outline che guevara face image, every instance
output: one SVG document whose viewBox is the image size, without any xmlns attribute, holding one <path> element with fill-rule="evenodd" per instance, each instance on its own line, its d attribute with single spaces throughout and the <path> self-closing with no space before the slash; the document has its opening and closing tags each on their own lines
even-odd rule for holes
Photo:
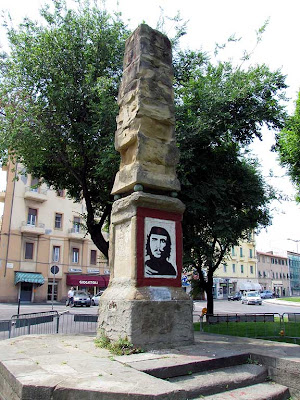
<svg viewBox="0 0 300 400">
<path fill-rule="evenodd" d="M 164 227 L 160 225 L 155 225 L 149 226 L 148 232 L 146 236 L 145 257 L 145 277 L 177 277 L 176 263 L 174 263 L 175 242 L 175 238 L 173 244 L 171 238 L 168 228 L 168 226 Z M 174 237 L 174 231 L 173 234 Z"/>
</svg>

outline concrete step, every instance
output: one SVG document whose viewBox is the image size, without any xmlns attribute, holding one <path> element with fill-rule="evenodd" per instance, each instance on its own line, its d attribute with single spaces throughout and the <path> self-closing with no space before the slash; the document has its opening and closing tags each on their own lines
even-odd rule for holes
<svg viewBox="0 0 300 400">
<path fill-rule="evenodd" d="M 200 395 L 209 395 L 243 387 L 266 381 L 267 377 L 267 370 L 264 366 L 252 364 L 245 364 L 241 365 L 238 365 L 215 370 L 211 370 L 199 373 L 176 377 L 167 379 L 170 382 L 176 384 L 177 388 L 185 390 L 188 394 L 188 398 L 194 398 Z"/>
<path fill-rule="evenodd" d="M 232 399 L 241 400 L 286 400 L 290 399 L 290 394 L 288 388 L 284 386 L 271 382 L 267 382 L 250 386 L 243 388 L 236 389 L 221 393 L 215 394 L 208 396 L 202 396 L 195 399 L 196 400 L 234 400 Z"/>
</svg>

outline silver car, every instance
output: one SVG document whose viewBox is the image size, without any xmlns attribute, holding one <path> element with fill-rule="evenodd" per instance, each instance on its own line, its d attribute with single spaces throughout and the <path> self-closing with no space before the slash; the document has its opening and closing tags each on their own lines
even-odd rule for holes
<svg viewBox="0 0 300 400">
<path fill-rule="evenodd" d="M 254 292 L 246 292 L 242 297 L 242 304 L 246 304 L 248 305 L 252 304 L 255 305 L 257 304 L 262 305 L 262 300 L 259 294 L 260 293 Z"/>
<path fill-rule="evenodd" d="M 91 300 L 88 294 L 84 291 L 75 291 L 74 294 L 74 301 L 73 305 L 76 306 L 81 306 L 85 305 L 86 307 L 90 307 L 91 303 Z"/>
<path fill-rule="evenodd" d="M 91 303 L 94 307 L 94 305 L 99 305 L 99 301 L 100 297 L 104 292 L 104 290 L 99 291 L 96 295 L 93 296 L 91 300 Z"/>
</svg>

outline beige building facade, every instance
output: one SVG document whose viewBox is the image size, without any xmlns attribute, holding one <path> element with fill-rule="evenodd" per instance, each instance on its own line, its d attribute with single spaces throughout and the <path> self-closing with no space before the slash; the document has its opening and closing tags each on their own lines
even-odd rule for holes
<svg viewBox="0 0 300 400">
<path fill-rule="evenodd" d="M 62 301 L 66 299 L 68 290 L 72 285 L 77 289 L 83 289 L 91 294 L 96 293 L 107 286 L 109 279 L 109 270 L 106 259 L 93 243 L 82 226 L 85 209 L 84 203 L 75 203 L 67 197 L 65 191 L 56 191 L 43 184 L 38 187 L 38 180 L 27 174 L 21 165 L 14 166 L 10 164 L 5 169 L 7 173 L 7 184 L 6 191 L 0 193 L 0 199 L 4 204 L 1 232 L 0 247 L 0 302 L 15 302 L 19 300 L 33 302 Z"/>
<path fill-rule="evenodd" d="M 232 247 L 231 252 L 215 272 L 214 277 L 214 297 L 220 299 L 227 298 L 229 294 L 240 291 L 262 290 L 258 280 L 258 275 L 256 261 L 255 237 L 252 232 L 247 241 L 241 241 L 238 246 Z"/>
<path fill-rule="evenodd" d="M 276 293 L 279 297 L 290 295 L 290 278 L 288 258 L 283 256 L 275 255 L 272 251 L 264 253 L 265 252 L 257 252 L 257 260 L 258 276 L 259 282 L 263 290 L 269 290 Z"/>
</svg>

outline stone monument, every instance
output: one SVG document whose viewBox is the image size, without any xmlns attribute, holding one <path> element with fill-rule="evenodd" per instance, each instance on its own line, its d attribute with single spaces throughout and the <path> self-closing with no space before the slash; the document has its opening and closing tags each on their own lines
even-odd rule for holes
<svg viewBox="0 0 300 400">
<path fill-rule="evenodd" d="M 192 302 L 181 287 L 182 255 L 182 238 L 181 221 L 185 206 L 176 196 L 181 187 L 176 175 L 176 168 L 179 158 L 178 149 L 175 142 L 175 132 L 172 60 L 171 45 L 167 37 L 144 24 L 139 26 L 126 42 L 122 81 L 119 92 L 118 102 L 120 109 L 115 137 L 115 145 L 121 156 L 120 168 L 115 180 L 112 192 L 116 200 L 113 205 L 111 217 L 109 258 L 111 275 L 109 286 L 101 297 L 99 305 L 98 328 L 98 335 L 105 335 L 112 340 L 126 337 L 136 346 L 147 348 L 159 348 L 193 343 Z"/>
</svg>

